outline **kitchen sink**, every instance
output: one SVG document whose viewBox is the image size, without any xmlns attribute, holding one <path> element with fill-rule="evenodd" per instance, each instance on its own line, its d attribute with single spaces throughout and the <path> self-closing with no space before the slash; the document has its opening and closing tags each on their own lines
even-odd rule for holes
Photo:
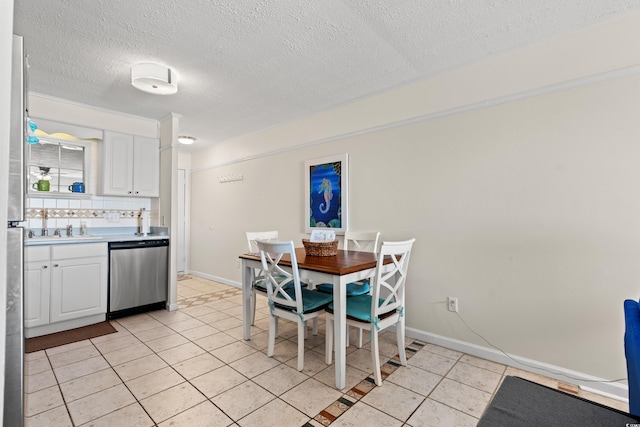
<svg viewBox="0 0 640 427">
<path fill-rule="evenodd" d="M 101 236 L 87 235 L 67 236 L 63 236 L 51 235 L 49 236 L 39 236 L 29 237 L 25 238 L 25 242 L 38 242 L 49 241 L 53 242 L 58 241 L 64 241 L 87 240 L 98 240 L 104 238 Z"/>
</svg>

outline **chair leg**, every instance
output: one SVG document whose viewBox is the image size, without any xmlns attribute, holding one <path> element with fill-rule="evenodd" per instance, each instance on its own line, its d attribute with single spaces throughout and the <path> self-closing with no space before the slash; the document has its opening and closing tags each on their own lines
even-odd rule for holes
<svg viewBox="0 0 640 427">
<path fill-rule="evenodd" d="M 326 338 L 325 343 L 325 360 L 327 365 L 331 364 L 332 360 L 333 346 L 334 337 L 333 336 L 333 319 L 328 313 L 326 316 L 326 329 L 325 334 Z"/>
<path fill-rule="evenodd" d="M 350 345 L 350 327 L 347 323 L 346 330 L 346 346 L 344 347 L 348 348 Z"/>
<path fill-rule="evenodd" d="M 362 348 L 363 344 L 363 330 L 362 328 L 358 328 L 358 348 Z M 346 334 L 347 338 L 346 347 L 350 347 L 350 328 L 348 324 L 347 326 L 347 332 Z"/>
<path fill-rule="evenodd" d="M 396 325 L 398 349 L 400 358 L 401 365 L 405 366 L 407 365 L 405 339 L 405 325 L 404 318 L 400 318 L 400 319 Z"/>
<path fill-rule="evenodd" d="M 298 321 L 298 359 L 297 370 L 302 372 L 304 364 L 304 340 L 307 329 L 306 328 L 306 322 Z"/>
<path fill-rule="evenodd" d="M 278 319 L 279 318 L 275 317 L 275 337 L 279 336 L 278 335 L 278 329 L 279 329 L 278 325 L 279 325 Z"/>
<path fill-rule="evenodd" d="M 251 297 L 250 302 L 251 300 L 251 305 L 249 309 L 251 310 L 251 326 L 254 326 L 255 320 L 256 300 L 256 292 L 253 288 L 251 291 Z"/>
<path fill-rule="evenodd" d="M 382 382 L 380 369 L 379 346 L 378 337 L 378 333 L 373 324 L 372 327 L 371 348 L 373 371 L 376 386 L 381 386 Z"/>
<path fill-rule="evenodd" d="M 272 357 L 274 352 L 275 339 L 277 334 L 277 317 L 271 314 L 269 322 L 270 322 L 269 328 L 268 347 L 268 351 L 267 353 L 268 357 Z"/>
<path fill-rule="evenodd" d="M 313 320 L 313 331 L 312 331 L 314 336 L 317 336 L 318 334 L 318 317 L 314 317 Z"/>
</svg>

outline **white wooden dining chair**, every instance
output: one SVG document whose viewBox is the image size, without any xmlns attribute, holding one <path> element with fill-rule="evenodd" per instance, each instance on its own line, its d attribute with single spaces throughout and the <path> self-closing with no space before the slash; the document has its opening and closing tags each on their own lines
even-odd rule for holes
<svg viewBox="0 0 640 427">
<path fill-rule="evenodd" d="M 397 342 L 400 362 L 403 366 L 407 365 L 405 347 L 405 288 L 411 250 L 415 239 L 405 241 L 395 242 L 383 242 L 380 250 L 375 273 L 372 282 L 372 294 L 363 295 L 347 298 L 346 305 L 347 324 L 370 331 L 373 373 L 376 385 L 382 385 L 379 351 L 379 332 L 392 325 L 396 325 Z M 326 308 L 326 363 L 331 364 L 333 344 L 333 324 L 334 320 L 333 303 Z M 392 263 L 385 265 L 384 258 L 390 256 Z"/>
<path fill-rule="evenodd" d="M 267 295 L 266 283 L 264 279 L 264 275 L 262 269 L 252 269 L 251 286 L 251 305 L 250 309 L 252 314 L 251 321 L 251 325 L 254 325 L 255 320 L 256 302 L 256 294 L 262 294 L 266 299 Z M 259 250 L 256 241 L 257 239 L 269 241 L 273 241 L 278 239 L 278 230 L 273 231 L 245 232 L 246 236 L 248 248 L 248 253 L 257 253 Z"/>
<path fill-rule="evenodd" d="M 346 250 L 351 250 L 377 253 L 380 232 L 370 231 L 345 231 L 343 248 Z M 347 284 L 346 291 L 346 296 L 349 297 L 366 294 L 370 292 L 370 277 L 361 281 Z M 333 284 L 322 284 L 317 286 L 317 290 L 328 293 L 333 293 Z M 363 342 L 362 328 L 358 332 L 358 348 L 362 348 Z M 350 336 L 348 326 L 347 328 L 347 337 Z M 349 347 L 349 338 L 345 346 Z"/>
<path fill-rule="evenodd" d="M 318 316 L 334 300 L 331 295 L 303 288 L 301 284 L 296 255 L 293 242 L 271 242 L 258 240 L 257 244 L 260 251 L 261 261 L 267 288 L 270 314 L 268 352 L 268 357 L 273 357 L 277 328 L 278 318 L 283 318 L 297 323 L 298 339 L 298 359 L 297 370 L 302 371 L 304 363 L 304 342 L 306 331 L 306 322 L 311 319 L 317 320 Z M 280 264 L 283 255 L 290 255 L 291 268 L 283 268 Z"/>
<path fill-rule="evenodd" d="M 344 250 L 351 250 L 377 253 L 378 248 L 380 233 L 373 231 L 345 231 L 344 240 Z"/>
</svg>

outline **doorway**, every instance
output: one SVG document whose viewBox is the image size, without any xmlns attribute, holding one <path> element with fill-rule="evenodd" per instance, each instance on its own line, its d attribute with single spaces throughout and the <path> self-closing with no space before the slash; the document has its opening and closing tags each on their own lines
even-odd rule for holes
<svg viewBox="0 0 640 427">
<path fill-rule="evenodd" d="M 176 262 L 177 274 L 180 275 L 187 273 L 187 229 L 188 205 L 187 188 L 186 169 L 178 169 L 178 224 L 176 248 L 176 253 L 177 257 Z"/>
</svg>

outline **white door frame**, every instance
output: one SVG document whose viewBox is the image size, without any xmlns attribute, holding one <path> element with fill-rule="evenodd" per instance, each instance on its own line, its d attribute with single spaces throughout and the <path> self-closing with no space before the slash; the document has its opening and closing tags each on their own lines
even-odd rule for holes
<svg viewBox="0 0 640 427">
<path fill-rule="evenodd" d="M 190 243 L 189 234 L 189 208 L 190 204 L 189 191 L 189 182 L 187 170 L 178 168 L 178 227 L 176 239 L 177 271 L 178 274 L 184 274 L 189 273 L 189 249 Z"/>
</svg>

